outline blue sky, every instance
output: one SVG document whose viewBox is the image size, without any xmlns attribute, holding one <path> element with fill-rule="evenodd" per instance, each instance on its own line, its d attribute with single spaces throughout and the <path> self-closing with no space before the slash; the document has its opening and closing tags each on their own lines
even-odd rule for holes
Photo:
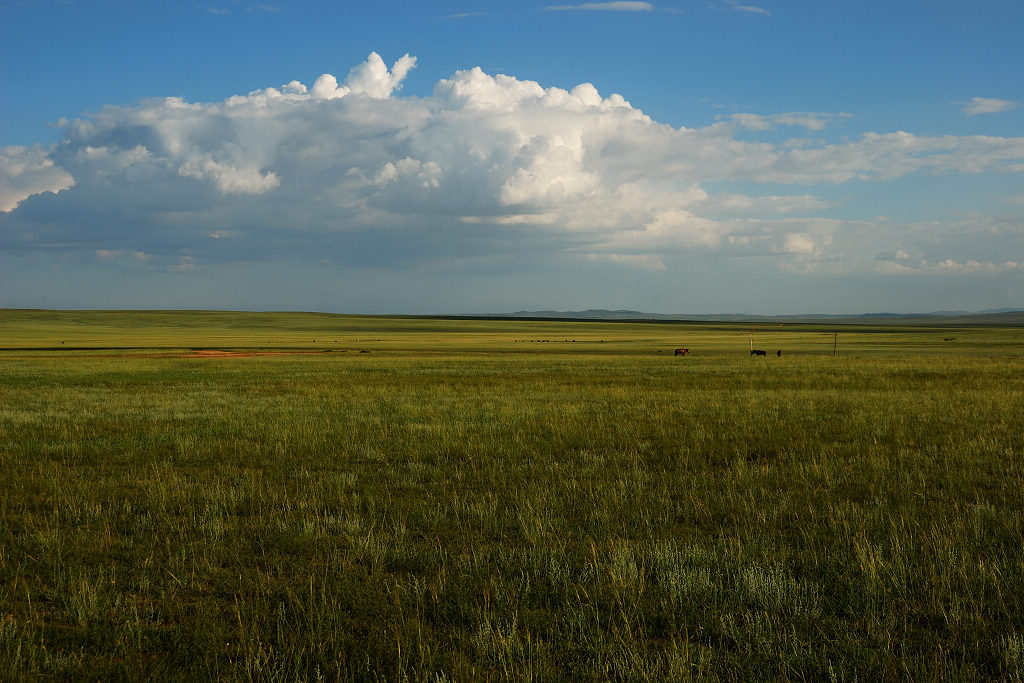
<svg viewBox="0 0 1024 683">
<path fill-rule="evenodd" d="M 707 0 L 696 2 L 375 2 L 137 2 L 0 0 L 0 307 L 291 309 L 383 313 L 455 313 L 602 307 L 660 312 L 835 313 L 1024 307 L 1024 49 L 1019 38 L 1024 9 L 1020 2 L 858 2 Z"/>
</svg>

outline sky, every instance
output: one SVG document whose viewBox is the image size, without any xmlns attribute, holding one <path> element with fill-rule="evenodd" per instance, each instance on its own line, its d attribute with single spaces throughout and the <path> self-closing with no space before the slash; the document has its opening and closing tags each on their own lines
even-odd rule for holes
<svg viewBox="0 0 1024 683">
<path fill-rule="evenodd" d="M 835 314 L 1024 308 L 1024 4 L 1016 0 L 690 0 L 590 2 L 387 1 L 365 2 L 210 0 L 0 0 L 0 308 L 311 310 L 342 313 L 457 314 L 601 308 L 663 313 Z"/>
</svg>

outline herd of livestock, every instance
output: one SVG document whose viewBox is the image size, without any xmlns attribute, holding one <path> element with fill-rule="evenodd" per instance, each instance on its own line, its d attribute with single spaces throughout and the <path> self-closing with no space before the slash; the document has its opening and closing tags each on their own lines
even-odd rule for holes
<svg viewBox="0 0 1024 683">
<path fill-rule="evenodd" d="M 689 353 L 689 349 L 680 347 L 675 349 L 674 356 L 684 356 Z M 767 356 L 768 352 L 764 350 L 756 349 L 751 349 L 750 354 L 752 356 Z M 780 358 L 782 354 L 782 351 L 778 350 L 775 354 Z"/>
</svg>

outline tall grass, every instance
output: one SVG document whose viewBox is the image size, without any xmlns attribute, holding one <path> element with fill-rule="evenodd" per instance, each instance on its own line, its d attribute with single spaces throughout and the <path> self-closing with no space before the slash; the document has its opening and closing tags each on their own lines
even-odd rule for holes
<svg viewBox="0 0 1024 683">
<path fill-rule="evenodd" d="M 745 328 L 682 329 L 695 355 L 677 360 L 669 354 L 680 328 L 553 324 L 543 331 L 563 342 L 519 342 L 536 330 L 484 327 L 390 330 L 417 322 L 380 320 L 363 355 L 354 344 L 329 354 L 210 359 L 130 353 L 8 351 L 0 357 L 0 664 L 12 679 L 35 677 L 402 680 L 535 679 L 707 680 L 792 679 L 1024 679 L 1024 489 L 1024 382 L 1015 331 L 992 331 L 989 348 L 949 346 L 946 331 L 843 332 L 847 351 L 833 359 L 820 330 L 787 331 L 784 356 L 749 359 Z M 145 326 L 130 333 L 146 343 Z"/>
</svg>

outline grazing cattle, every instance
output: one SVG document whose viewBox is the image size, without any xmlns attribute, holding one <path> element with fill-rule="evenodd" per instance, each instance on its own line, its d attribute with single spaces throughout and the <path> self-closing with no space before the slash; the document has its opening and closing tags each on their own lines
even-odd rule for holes
<svg viewBox="0 0 1024 683">
<path fill-rule="evenodd" d="M 685 348 L 676 348 L 674 354 L 675 356 L 686 355 L 689 351 L 689 349 Z"/>
<path fill-rule="evenodd" d="M 780 350 L 777 351 L 777 356 L 780 357 L 781 357 L 782 353 L 782 351 Z"/>
<path fill-rule="evenodd" d="M 767 352 L 763 350 L 755 349 L 751 351 L 751 356 L 767 356 Z"/>
</svg>

